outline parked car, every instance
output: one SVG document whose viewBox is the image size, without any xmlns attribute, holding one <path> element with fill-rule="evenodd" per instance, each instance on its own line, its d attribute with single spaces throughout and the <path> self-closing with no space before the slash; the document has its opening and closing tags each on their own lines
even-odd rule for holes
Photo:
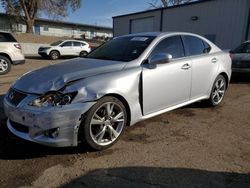
<svg viewBox="0 0 250 188">
<path fill-rule="evenodd" d="M 21 46 L 11 34 L 11 33 L 0 31 L 0 75 L 6 74 L 11 70 L 11 66 L 14 65 L 21 64 L 25 63 L 25 58 L 23 54 L 22 53 Z"/>
<path fill-rule="evenodd" d="M 43 57 L 49 57 L 53 60 L 55 60 L 61 57 L 62 56 L 78 56 L 83 57 L 89 54 L 91 50 L 91 49 L 90 45 L 86 42 L 77 40 L 66 40 L 62 41 L 57 41 L 53 43 L 46 47 L 40 47 L 38 50 L 38 54 L 42 56 Z"/>
<path fill-rule="evenodd" d="M 198 101 L 205 100 L 212 106 L 217 106 L 222 102 L 231 76 L 231 59 L 228 53 L 222 51 L 210 41 L 198 35 L 187 33 L 171 32 L 169 33 L 144 33 L 128 35 L 114 38 L 92 52 L 85 58 L 78 58 L 28 73 L 16 81 L 5 96 L 4 103 L 5 112 L 8 118 L 7 125 L 10 131 L 19 137 L 34 142 L 46 145 L 59 147 L 68 146 L 77 146 L 79 142 L 86 142 L 92 149 L 101 150 L 109 147 L 117 141 L 122 134 L 126 126 L 131 126 L 138 122 L 160 114 Z"/>
<path fill-rule="evenodd" d="M 250 41 L 247 41 L 245 42 L 232 51 L 230 52 L 232 57 L 232 71 L 236 73 L 250 73 Z"/>
</svg>

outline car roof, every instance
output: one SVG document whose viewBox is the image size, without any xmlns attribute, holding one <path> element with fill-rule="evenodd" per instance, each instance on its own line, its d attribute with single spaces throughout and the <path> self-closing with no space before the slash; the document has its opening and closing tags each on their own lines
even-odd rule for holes
<svg viewBox="0 0 250 188">
<path fill-rule="evenodd" d="M 120 37 L 133 36 L 149 36 L 160 37 L 170 35 L 187 35 L 200 36 L 198 35 L 193 33 L 185 32 L 141 32 L 143 33 L 139 33 L 124 35 Z"/>
<path fill-rule="evenodd" d="M 0 33 L 5 33 L 12 34 L 10 32 L 0 30 Z"/>
<path fill-rule="evenodd" d="M 62 40 L 62 42 L 78 42 L 87 43 L 85 41 L 79 40 L 73 40 L 70 39 L 66 40 Z"/>
</svg>

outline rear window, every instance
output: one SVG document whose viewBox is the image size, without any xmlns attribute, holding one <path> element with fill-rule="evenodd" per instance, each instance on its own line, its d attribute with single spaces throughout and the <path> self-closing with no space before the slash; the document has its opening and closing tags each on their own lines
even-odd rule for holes
<svg viewBox="0 0 250 188">
<path fill-rule="evenodd" d="M 189 57 L 190 56 L 196 55 L 200 55 L 206 53 L 208 53 L 210 51 L 211 47 L 205 42 L 199 38 L 192 36 L 185 36 L 184 39 L 185 37 L 185 42 L 187 49 Z"/>
<path fill-rule="evenodd" d="M 10 34 L 8 33 L 0 33 L 0 42 L 17 42 L 15 38 Z"/>
</svg>

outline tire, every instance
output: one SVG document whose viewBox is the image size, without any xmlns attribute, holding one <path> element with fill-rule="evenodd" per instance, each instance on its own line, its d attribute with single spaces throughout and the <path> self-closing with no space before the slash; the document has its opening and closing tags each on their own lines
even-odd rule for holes
<svg viewBox="0 0 250 188">
<path fill-rule="evenodd" d="M 59 59 L 60 55 L 60 53 L 58 51 L 54 50 L 52 51 L 51 51 L 49 55 L 50 57 L 50 59 L 54 60 Z"/>
<path fill-rule="evenodd" d="M 125 107 L 121 101 L 114 97 L 107 96 L 100 99 L 87 113 L 84 118 L 79 130 L 78 136 L 79 140 L 88 145 L 91 149 L 96 150 L 103 150 L 108 148 L 115 144 L 118 140 L 122 134 L 127 123 L 127 113 Z M 108 109 L 110 109 L 108 114 Z"/>
<path fill-rule="evenodd" d="M 3 56 L 0 56 L 0 75 L 3 75 L 8 73 L 11 69 L 11 61 L 7 58 Z"/>
<path fill-rule="evenodd" d="M 81 51 L 79 55 L 81 57 L 85 57 L 89 54 L 85 51 Z"/>
<path fill-rule="evenodd" d="M 209 101 L 207 101 L 210 106 L 218 106 L 223 101 L 225 94 L 227 86 L 226 80 L 224 76 L 220 75 L 215 79 L 210 95 L 210 98 L 207 100 Z"/>
</svg>

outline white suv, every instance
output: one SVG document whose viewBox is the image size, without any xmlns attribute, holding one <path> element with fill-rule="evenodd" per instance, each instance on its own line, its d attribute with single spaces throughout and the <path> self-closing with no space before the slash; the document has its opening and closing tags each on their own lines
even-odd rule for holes
<svg viewBox="0 0 250 188">
<path fill-rule="evenodd" d="M 86 42 L 77 40 L 67 40 L 63 41 L 58 41 L 51 44 L 47 47 L 40 47 L 38 50 L 38 54 L 42 56 L 43 57 L 49 57 L 54 60 L 59 58 L 61 56 L 78 56 L 83 57 L 90 53 L 91 49 L 90 45 Z"/>
<path fill-rule="evenodd" d="M 16 40 L 10 33 L 0 31 L 0 75 L 7 74 L 11 69 L 11 65 L 14 65 L 21 64 L 25 63 L 25 58 L 21 50 L 21 46 Z"/>
</svg>

